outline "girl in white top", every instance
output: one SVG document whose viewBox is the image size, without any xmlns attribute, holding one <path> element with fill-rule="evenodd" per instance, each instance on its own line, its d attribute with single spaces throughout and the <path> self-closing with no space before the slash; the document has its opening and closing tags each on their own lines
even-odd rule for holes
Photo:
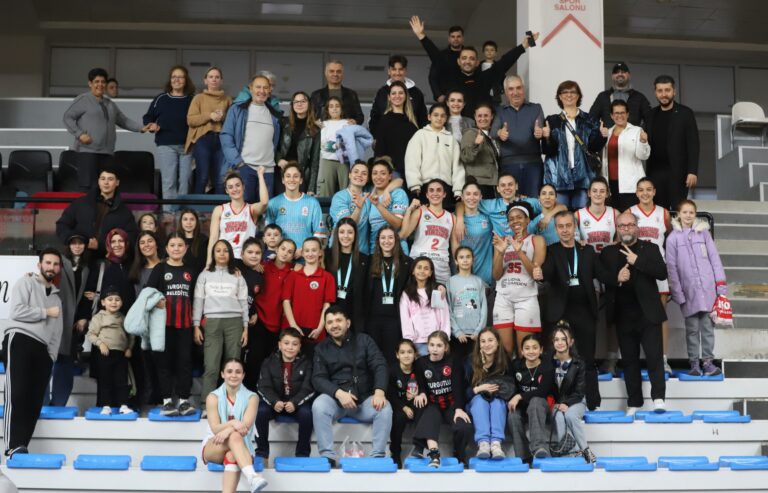
<svg viewBox="0 0 768 493">
<path fill-rule="evenodd" d="M 259 474 L 255 472 L 253 465 L 253 432 L 258 402 L 257 396 L 242 385 L 244 374 L 243 362 L 235 358 L 225 361 L 221 373 L 224 383 L 206 397 L 207 420 L 208 424 L 207 435 L 203 442 L 202 458 L 204 462 L 223 463 L 225 467 L 223 481 L 222 492 L 232 493 L 236 491 L 240 476 L 240 470 L 245 475 L 251 492 L 260 491 L 267 486 L 267 481 Z"/>
<path fill-rule="evenodd" d="M 264 167 L 260 165 L 257 169 L 259 184 L 259 203 L 249 204 L 244 200 L 244 190 L 242 178 L 234 169 L 226 174 L 224 181 L 225 191 L 230 198 L 230 202 L 215 208 L 211 216 L 209 238 L 205 265 L 210 265 L 212 248 L 219 239 L 227 240 L 233 248 L 235 258 L 240 259 L 242 247 L 245 240 L 256 235 L 258 218 L 264 213 L 268 204 L 269 196 L 264 175 Z"/>
<path fill-rule="evenodd" d="M 426 195 L 429 202 L 429 206 L 421 206 L 419 199 L 413 199 L 405 214 L 400 232 L 400 239 L 406 239 L 415 231 L 414 240 L 410 252 L 411 259 L 423 256 L 431 259 L 435 267 L 435 275 L 439 283 L 446 285 L 451 275 L 450 266 L 450 240 L 455 220 L 453 214 L 444 210 L 442 204 L 446 194 L 445 185 L 441 180 L 433 179 L 428 182 Z"/>
<path fill-rule="evenodd" d="M 616 235 L 616 219 L 618 212 L 612 207 L 606 205 L 606 201 L 609 195 L 607 181 L 602 177 L 596 177 L 591 181 L 588 192 L 588 206 L 576 211 L 578 240 L 584 245 L 591 245 L 598 253 L 607 245 L 613 243 Z"/>
<path fill-rule="evenodd" d="M 317 188 L 316 192 L 319 197 L 331 197 L 337 192 L 348 187 L 348 166 L 340 162 L 336 153 L 336 135 L 338 130 L 350 124 L 350 121 L 344 118 L 342 102 L 338 97 L 329 97 L 324 111 L 320 139 L 320 158 L 318 172 Z"/>
</svg>

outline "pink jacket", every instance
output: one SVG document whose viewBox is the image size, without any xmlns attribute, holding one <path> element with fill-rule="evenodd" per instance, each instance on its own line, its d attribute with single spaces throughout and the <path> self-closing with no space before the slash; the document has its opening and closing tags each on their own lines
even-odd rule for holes
<svg viewBox="0 0 768 493">
<path fill-rule="evenodd" d="M 440 308 L 434 308 L 427 304 L 428 300 L 425 289 L 419 289 L 420 303 L 413 302 L 404 291 L 400 299 L 400 311 L 401 327 L 403 338 L 408 339 L 416 343 L 426 343 L 429 335 L 436 330 L 440 330 L 450 336 L 451 332 L 450 325 L 450 314 L 447 302 L 444 302 Z"/>
</svg>

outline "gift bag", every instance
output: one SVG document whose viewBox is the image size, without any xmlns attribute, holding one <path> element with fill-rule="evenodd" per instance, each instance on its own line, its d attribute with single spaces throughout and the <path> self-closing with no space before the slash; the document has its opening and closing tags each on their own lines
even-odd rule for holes
<svg viewBox="0 0 768 493">
<path fill-rule="evenodd" d="M 344 440 L 339 448 L 338 453 L 339 457 L 343 458 L 348 457 L 360 458 L 365 457 L 365 452 L 362 444 L 356 441 L 351 441 L 348 435 Z"/>
<path fill-rule="evenodd" d="M 733 317 L 731 303 L 725 295 L 721 295 L 717 297 L 710 315 L 716 327 L 723 328 L 733 328 Z"/>
</svg>

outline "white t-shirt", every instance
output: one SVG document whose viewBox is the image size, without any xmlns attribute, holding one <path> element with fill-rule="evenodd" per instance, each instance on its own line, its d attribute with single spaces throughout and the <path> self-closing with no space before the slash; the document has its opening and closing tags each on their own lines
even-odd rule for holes
<svg viewBox="0 0 768 493">
<path fill-rule="evenodd" d="M 340 120 L 326 120 L 322 122 L 323 126 L 321 130 L 321 158 L 328 160 L 338 161 L 334 145 L 336 144 L 336 132 L 349 124 L 345 118 Z"/>
<path fill-rule="evenodd" d="M 272 168 L 275 166 L 274 146 L 273 142 L 274 130 L 271 114 L 265 105 L 252 104 L 249 107 L 245 135 L 241 155 L 245 163 L 253 167 L 262 166 Z"/>
</svg>

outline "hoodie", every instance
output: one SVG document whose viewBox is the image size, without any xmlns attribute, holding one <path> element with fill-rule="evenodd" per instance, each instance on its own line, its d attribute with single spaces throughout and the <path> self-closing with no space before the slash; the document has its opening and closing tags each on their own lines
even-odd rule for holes
<svg viewBox="0 0 768 493">
<path fill-rule="evenodd" d="M 0 326 L 6 334 L 21 333 L 47 346 L 47 350 L 52 361 L 56 361 L 63 329 L 62 312 L 62 306 L 57 286 L 52 285 L 50 293 L 46 293 L 45 283 L 38 273 L 28 273 L 18 280 L 13 287 L 10 300 L 9 318 L 0 320 Z M 59 317 L 47 317 L 47 308 L 59 307 Z"/>
</svg>

